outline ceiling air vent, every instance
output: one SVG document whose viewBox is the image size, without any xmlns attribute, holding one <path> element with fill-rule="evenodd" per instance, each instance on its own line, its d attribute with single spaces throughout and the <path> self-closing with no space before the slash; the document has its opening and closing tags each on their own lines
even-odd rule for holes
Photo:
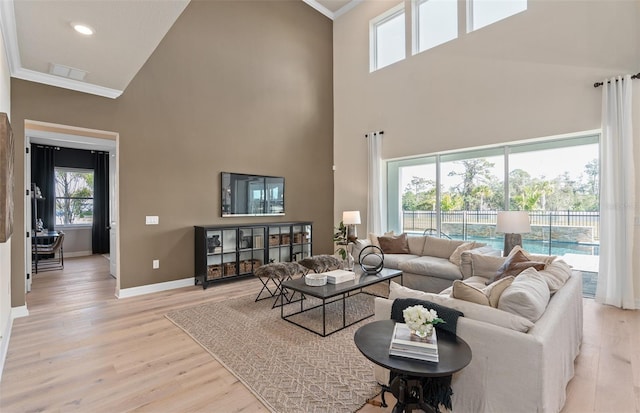
<svg viewBox="0 0 640 413">
<path fill-rule="evenodd" d="M 53 63 L 50 63 L 49 73 L 55 75 L 80 81 L 84 81 L 85 76 L 88 72 L 83 70 L 62 65 Z"/>
</svg>

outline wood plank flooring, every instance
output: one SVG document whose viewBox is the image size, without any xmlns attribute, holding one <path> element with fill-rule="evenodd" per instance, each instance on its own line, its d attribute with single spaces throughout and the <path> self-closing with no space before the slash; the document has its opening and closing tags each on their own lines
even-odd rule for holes
<svg viewBox="0 0 640 413">
<path fill-rule="evenodd" d="M 118 300 L 114 297 L 115 281 L 108 273 L 108 261 L 100 255 L 66 260 L 64 271 L 41 272 L 34 277 L 33 291 L 26 295 L 30 316 L 15 320 L 0 388 L 0 412 L 37 412 L 264 412 L 268 411 L 242 384 L 202 348 L 164 317 L 169 310 L 209 301 L 220 301 L 260 290 L 260 281 L 250 279 L 213 286 L 207 289 L 192 287 Z M 585 298 L 585 336 L 581 354 L 576 363 L 576 375 L 567 388 L 568 400 L 562 413 L 605 412 L 640 413 L 640 351 L 636 348 L 640 342 L 640 312 L 620 310 L 600 305 Z M 392 411 L 367 404 L 360 412 L 382 413 Z"/>
</svg>

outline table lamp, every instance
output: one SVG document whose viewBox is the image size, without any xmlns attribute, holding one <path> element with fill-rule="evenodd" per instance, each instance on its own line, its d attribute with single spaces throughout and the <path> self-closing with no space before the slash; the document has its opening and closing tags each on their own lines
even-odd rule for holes
<svg viewBox="0 0 640 413">
<path fill-rule="evenodd" d="M 512 249 L 517 245 L 522 245 L 522 233 L 529 233 L 531 230 L 528 212 L 526 211 L 498 211 L 497 218 L 496 233 L 504 233 L 504 245 L 503 256 L 508 256 Z"/>
<path fill-rule="evenodd" d="M 356 225 L 361 224 L 360 211 L 343 211 L 342 219 L 343 223 L 346 227 L 347 231 L 346 233 L 348 242 L 354 242 L 357 238 L 357 234 Z"/>
</svg>

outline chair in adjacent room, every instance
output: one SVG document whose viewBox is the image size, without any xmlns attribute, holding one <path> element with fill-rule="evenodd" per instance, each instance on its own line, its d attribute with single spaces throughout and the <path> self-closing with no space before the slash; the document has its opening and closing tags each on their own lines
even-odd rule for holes
<svg viewBox="0 0 640 413">
<path fill-rule="evenodd" d="M 64 263 L 63 246 L 65 233 L 60 231 L 57 236 L 51 244 L 45 244 L 35 245 L 32 246 L 32 253 L 38 255 L 37 271 L 46 270 L 58 270 L 64 268 Z"/>
</svg>

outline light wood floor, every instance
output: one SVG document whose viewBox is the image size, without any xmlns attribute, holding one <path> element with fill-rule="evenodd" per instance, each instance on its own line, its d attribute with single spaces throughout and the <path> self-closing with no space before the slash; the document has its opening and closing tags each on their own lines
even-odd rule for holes
<svg viewBox="0 0 640 413">
<path fill-rule="evenodd" d="M 241 383 L 197 344 L 163 317 L 169 310 L 208 301 L 224 300 L 259 290 L 259 281 L 252 279 L 217 285 L 203 291 L 200 287 L 186 288 L 119 300 L 114 297 L 115 281 L 108 273 L 108 261 L 102 256 L 66 260 L 64 271 L 41 272 L 34 277 L 33 291 L 26 295 L 30 316 L 14 320 L 8 355 L 0 387 L 0 411 L 4 413 L 57 411 L 100 412 L 144 411 L 151 412 L 258 412 L 267 410 Z M 581 354 L 576 363 L 576 375 L 567 388 L 568 399 L 563 413 L 604 412 L 640 412 L 640 312 L 623 311 L 597 304 L 585 298 L 585 336 Z M 383 409 L 367 404 L 360 412 L 390 412 L 391 408 Z"/>
</svg>

